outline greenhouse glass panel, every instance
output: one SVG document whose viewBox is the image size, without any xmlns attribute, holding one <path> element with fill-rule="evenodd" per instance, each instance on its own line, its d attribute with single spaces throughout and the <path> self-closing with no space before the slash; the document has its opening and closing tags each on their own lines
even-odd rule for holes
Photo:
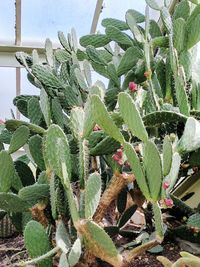
<svg viewBox="0 0 200 267">
<path fill-rule="evenodd" d="M 31 43 L 43 43 L 48 36 L 53 42 L 57 42 L 57 31 L 62 31 L 67 34 L 73 26 L 75 28 L 79 37 L 88 33 L 89 33 L 96 4 L 96 0 L 61 0 L 57 1 L 51 0 L 22 0 L 22 41 L 23 45 L 27 45 Z"/>
<path fill-rule="evenodd" d="M 0 3 L 0 26 L 1 24 L 0 31 L 0 43 L 3 44 L 14 44 L 15 36 L 15 1 L 13 0 L 1 0 Z"/>
<path fill-rule="evenodd" d="M 12 118 L 11 113 L 11 109 L 13 110 L 14 114 L 16 113 L 16 109 L 14 105 L 13 104 L 13 100 L 16 94 L 16 69 L 14 68 L 5 68 L 1 67 L 0 70 L 0 83 L 1 85 L 0 90 L 1 94 L 0 101 L 0 119 L 4 119 L 3 120 L 7 119 Z"/>
<path fill-rule="evenodd" d="M 30 95 L 39 95 L 40 93 L 40 89 L 36 87 L 32 84 L 30 82 L 27 77 L 27 70 L 23 68 L 21 70 L 21 94 Z"/>
<path fill-rule="evenodd" d="M 130 0 L 126 0 L 122 2 L 121 0 L 115 0 L 113 4 L 113 1 L 111 0 L 105 0 L 103 6 L 102 13 L 101 11 L 99 22 L 97 27 L 97 31 L 104 32 L 104 27 L 101 26 L 101 21 L 105 18 L 114 18 L 122 20 L 126 21 L 125 20 L 125 14 L 128 9 L 133 9 L 142 13 L 143 14 L 145 14 L 146 2 L 145 0 L 136 1 Z M 157 20 L 159 19 L 159 12 L 154 10 L 150 9 L 150 18 Z M 164 0 L 159 0 L 157 2 L 161 4 L 159 5 L 163 5 Z"/>
</svg>

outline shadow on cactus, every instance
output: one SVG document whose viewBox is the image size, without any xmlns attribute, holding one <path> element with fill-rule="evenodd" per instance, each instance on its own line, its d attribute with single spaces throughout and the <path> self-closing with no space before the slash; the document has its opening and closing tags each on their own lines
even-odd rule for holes
<svg viewBox="0 0 200 267">
<path fill-rule="evenodd" d="M 194 51 L 200 39 L 199 34 L 193 35 L 199 23 L 199 4 L 192 11 L 190 2 L 185 0 L 178 4 L 171 16 L 166 1 L 164 6 L 159 6 L 156 1 L 146 0 L 147 4 L 145 16 L 132 9 L 126 12 L 125 21 L 109 18 L 101 21 L 106 33 L 86 35 L 80 38 L 80 46 L 73 28 L 67 39 L 61 31 L 57 34 L 62 47 L 54 51 L 51 41 L 47 39 L 45 45 L 46 60 L 42 63 L 36 50 L 30 55 L 20 52 L 16 54 L 17 60 L 26 68 L 29 81 L 38 88 L 40 95 L 19 95 L 14 100 L 14 104 L 27 119 L 26 121 L 11 119 L 0 125 L 0 162 L 2 167 L 0 171 L 0 206 L 3 215 L 8 214 L 18 231 L 24 231 L 25 244 L 31 260 L 19 264 L 23 266 L 34 264 L 41 267 L 52 266 L 53 257 L 59 258 L 59 266 L 94 266 L 97 257 L 115 267 L 128 266 L 140 254 L 162 243 L 166 230 L 166 226 L 163 221 L 162 212 L 172 207 L 174 198 L 170 193 L 183 172 L 180 168 L 185 159 L 190 159 L 187 171 L 194 167 L 194 153 L 200 146 L 199 139 L 199 81 L 194 69 Z M 150 225 L 146 224 L 145 229 L 150 237 L 147 243 L 142 241 L 143 231 L 135 232 L 125 227 L 137 210 L 150 214 Z M 129 250 L 116 246 L 114 236 L 125 236 L 137 247 Z M 149 18 L 149 8 L 160 11 L 162 26 Z M 199 227 L 199 217 L 191 214 L 186 227 Z M 11 155 L 23 147 L 26 155 L 14 161 Z M 93 80 L 92 70 L 96 72 L 106 79 L 107 84 Z M 9 150 L 4 150 L 4 144 L 9 144 Z M 114 215 L 109 217 L 111 207 Z"/>
</svg>

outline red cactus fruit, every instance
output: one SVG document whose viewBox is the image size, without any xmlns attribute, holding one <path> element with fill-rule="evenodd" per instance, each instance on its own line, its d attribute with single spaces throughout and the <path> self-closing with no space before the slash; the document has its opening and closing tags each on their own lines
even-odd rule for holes
<svg viewBox="0 0 200 267">
<path fill-rule="evenodd" d="M 166 190 L 168 187 L 169 189 L 170 183 L 167 181 L 165 181 L 163 184 L 163 188 Z"/>
<path fill-rule="evenodd" d="M 129 90 L 132 92 L 136 92 L 138 90 L 137 85 L 135 82 L 129 82 Z"/>
</svg>

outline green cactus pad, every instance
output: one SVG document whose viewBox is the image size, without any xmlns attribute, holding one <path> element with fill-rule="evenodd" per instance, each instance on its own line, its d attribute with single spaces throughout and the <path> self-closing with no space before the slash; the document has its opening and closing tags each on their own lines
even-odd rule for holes
<svg viewBox="0 0 200 267">
<path fill-rule="evenodd" d="M 34 205 L 40 201 L 47 200 L 49 197 L 49 185 L 45 184 L 36 184 L 28 186 L 27 186 L 23 188 L 19 191 L 18 196 L 23 200 L 31 204 L 32 205 Z"/>
<path fill-rule="evenodd" d="M 185 45 L 186 31 L 186 23 L 184 19 L 183 18 L 179 18 L 175 20 L 173 24 L 174 36 L 173 34 L 174 40 L 174 47 L 178 50 L 176 51 L 180 52 L 184 49 Z"/>
<path fill-rule="evenodd" d="M 123 137 L 119 130 L 111 118 L 105 106 L 101 100 L 97 95 L 93 95 L 92 97 L 91 95 L 92 107 L 92 113 L 94 117 L 95 122 L 109 135 L 121 143 L 123 143 L 124 138 Z"/>
<path fill-rule="evenodd" d="M 45 161 L 46 166 L 51 166 L 51 167 L 54 171 L 56 175 L 63 179 L 62 164 L 64 161 L 66 165 L 68 173 L 68 178 L 71 179 L 71 167 L 70 150 L 67 138 L 62 130 L 59 126 L 52 124 L 49 128 L 46 135 L 44 147 L 44 156 L 46 163 Z M 60 150 L 60 149 L 62 149 L 62 154 Z"/>
<path fill-rule="evenodd" d="M 25 162 L 21 161 L 18 158 L 18 160 L 14 162 L 15 169 L 17 173 L 17 174 L 19 177 L 23 186 L 27 186 L 35 183 L 35 179 L 31 169 L 30 168 Z"/>
<path fill-rule="evenodd" d="M 20 126 L 24 125 L 28 127 L 30 131 L 35 132 L 33 133 L 44 134 L 46 130 L 41 127 L 34 124 L 29 123 L 24 121 L 16 120 L 12 119 L 14 120 L 7 120 L 5 124 L 7 129 L 11 131 L 13 131 L 20 127 Z"/>
<path fill-rule="evenodd" d="M 143 122 L 137 109 L 131 97 L 126 93 L 120 93 L 118 99 L 120 112 L 124 121 L 127 125 L 130 130 L 131 130 L 132 134 L 139 138 L 140 139 L 145 142 L 146 141 L 148 140 L 148 135 L 143 123 Z"/>
<path fill-rule="evenodd" d="M 51 88 L 62 88 L 63 86 L 62 82 L 55 76 L 50 68 L 39 64 L 37 64 L 33 66 L 32 71 L 36 78 L 44 85 Z"/>
<path fill-rule="evenodd" d="M 106 18 L 102 20 L 101 25 L 106 28 L 106 27 L 110 26 L 114 26 L 114 27 L 118 28 L 118 29 L 123 31 L 124 30 L 128 30 L 129 28 L 127 24 L 126 23 L 126 22 L 116 19 L 112 18 Z"/>
<path fill-rule="evenodd" d="M 145 170 L 150 191 L 151 197 L 154 201 L 160 200 L 159 199 L 161 188 L 163 175 L 162 174 L 162 165 L 160 155 L 158 150 L 155 144 L 151 141 L 147 141 L 144 145 L 144 162 Z"/>
<path fill-rule="evenodd" d="M 104 65 L 108 65 L 107 64 L 101 56 L 101 55 L 98 51 L 98 50 L 93 47 L 94 46 L 88 45 L 86 49 L 86 53 L 87 53 L 89 59 L 93 61 L 93 62 L 104 66 Z"/>
<path fill-rule="evenodd" d="M 10 188 L 12 183 L 13 177 L 14 179 L 15 171 L 14 164 L 11 157 L 6 151 L 2 150 L 0 153 L 0 161 L 1 165 L 0 172 L 0 192 L 5 192 L 9 191 Z"/>
<path fill-rule="evenodd" d="M 42 138 L 40 135 L 33 135 L 29 140 L 29 149 L 32 157 L 35 163 L 36 163 L 40 170 L 45 170 L 45 165 L 43 157 L 42 146 L 43 139 Z"/>
<path fill-rule="evenodd" d="M 101 34 L 93 34 L 89 35 L 86 35 L 80 38 L 80 45 L 84 47 L 88 47 L 86 46 L 91 45 L 95 47 L 95 48 L 102 47 L 106 45 L 110 42 L 110 40 L 107 35 Z"/>
<path fill-rule="evenodd" d="M 104 30 L 106 31 L 106 35 L 107 35 L 110 40 L 111 38 L 111 40 L 123 45 L 127 45 L 128 47 L 133 45 L 133 43 L 131 39 L 126 33 L 122 32 L 117 28 L 113 26 L 109 26 Z"/>
<path fill-rule="evenodd" d="M 37 98 L 33 97 L 28 101 L 28 116 L 30 120 L 31 123 L 38 125 L 40 124 L 43 118 L 43 116 L 40 106 L 39 100 Z"/>
<path fill-rule="evenodd" d="M 42 112 L 47 126 L 49 126 L 51 122 L 51 116 L 50 105 L 47 93 L 46 92 L 43 88 L 41 88 L 40 95 L 40 107 Z"/>
<path fill-rule="evenodd" d="M 98 173 L 94 173 L 90 175 L 86 183 L 85 194 L 85 217 L 88 218 L 92 218 L 92 217 L 94 214 L 99 203 L 100 198 L 101 194 L 101 177 Z"/>
<path fill-rule="evenodd" d="M 113 153 L 122 146 L 121 145 L 119 142 L 112 138 L 108 136 L 102 140 L 94 147 L 90 148 L 90 155 L 94 156 L 101 155 L 108 155 Z"/>
<path fill-rule="evenodd" d="M 155 127 L 160 125 L 163 123 L 180 122 L 186 122 L 187 118 L 187 116 L 183 115 L 183 114 L 170 111 L 157 111 L 148 114 L 142 118 L 144 123 L 146 127 Z"/>
<path fill-rule="evenodd" d="M 195 228 L 200 230 L 200 214 L 198 213 L 196 213 L 192 215 L 188 218 L 187 222 L 187 226 L 190 227 L 195 227 Z"/>
<path fill-rule="evenodd" d="M 172 160 L 172 155 L 173 151 L 172 150 L 172 146 L 169 136 L 165 136 L 163 143 L 163 175 L 165 176 L 170 172 Z"/>
<path fill-rule="evenodd" d="M 30 132 L 28 127 L 23 125 L 21 126 L 17 129 L 15 131 L 12 136 L 8 152 L 10 153 L 8 154 L 11 154 L 19 149 L 25 144 L 26 144 L 27 141 L 29 137 Z"/>
<path fill-rule="evenodd" d="M 30 221 L 26 226 L 25 228 L 24 235 L 25 246 L 31 258 L 35 258 L 47 253 L 51 248 L 49 240 L 45 230 L 41 224 L 35 221 Z M 39 263 L 37 263 L 37 267 L 50 267 L 52 266 L 52 262 L 51 258 L 47 258 Z"/>
<path fill-rule="evenodd" d="M 86 103 L 85 102 L 84 112 L 85 112 L 83 128 L 83 132 L 82 134 L 83 138 L 88 138 L 92 131 L 95 125 L 94 119 L 92 115 L 92 105 L 90 96 L 89 96 Z"/>
<path fill-rule="evenodd" d="M 156 0 L 146 0 L 147 5 L 150 5 L 148 6 L 152 8 L 152 9 L 160 11 L 161 8 L 158 4 Z"/>
<path fill-rule="evenodd" d="M 82 252 L 81 247 L 81 240 L 78 238 L 77 238 L 72 247 L 69 253 L 68 258 L 68 262 L 70 267 L 72 267 L 76 265 L 78 263 Z"/>
<path fill-rule="evenodd" d="M 128 48 L 125 52 L 123 56 L 117 69 L 118 76 L 120 76 L 124 74 L 129 70 L 134 67 L 138 60 L 138 59 L 142 59 L 144 56 L 142 50 L 139 48 L 135 46 Z"/>
<path fill-rule="evenodd" d="M 83 135 L 84 119 L 85 116 L 84 111 L 82 108 L 76 107 L 71 110 L 70 119 L 70 126 L 74 136 L 79 141 L 82 136 Z"/>
<path fill-rule="evenodd" d="M 118 261 L 121 261 L 121 256 L 120 258 L 118 252 L 113 243 L 111 239 L 105 231 L 97 224 L 91 221 L 89 221 L 85 223 L 84 227 L 83 240 L 84 238 L 86 248 L 90 250 L 95 256 L 101 258 L 99 259 L 105 260 L 113 265 L 114 263 L 115 265 L 116 266 L 120 266 Z"/>
<path fill-rule="evenodd" d="M 28 209 L 32 206 L 29 203 L 21 199 L 18 195 L 11 193 L 0 192 L 0 209 L 4 210 L 8 212 L 21 212 L 28 211 Z"/>
<path fill-rule="evenodd" d="M 131 167 L 134 174 L 137 182 L 142 192 L 146 198 L 146 199 L 150 199 L 150 193 L 145 176 L 144 170 L 143 169 L 140 163 L 140 161 L 134 149 L 131 144 L 130 144 L 126 142 L 124 144 L 124 150 Z"/>
</svg>

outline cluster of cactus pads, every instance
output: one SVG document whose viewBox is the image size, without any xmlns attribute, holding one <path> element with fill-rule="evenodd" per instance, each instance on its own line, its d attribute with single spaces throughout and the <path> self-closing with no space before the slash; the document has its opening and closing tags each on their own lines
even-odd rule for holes
<svg viewBox="0 0 200 267">
<path fill-rule="evenodd" d="M 18 231 L 24 231 L 25 244 L 31 260 L 20 264 L 24 266 L 34 264 L 40 267 L 50 267 L 59 256 L 59 267 L 75 266 L 94 266 L 96 257 L 116 267 L 128 266 L 135 257 L 157 245 L 163 241 L 166 228 L 162 219 L 162 208 L 169 208 L 173 206 L 173 201 L 184 210 L 184 203 L 175 199 L 170 193 L 183 171 L 179 172 L 182 161 L 189 161 L 187 172 L 198 165 L 200 142 L 200 124 L 199 91 L 200 81 L 198 73 L 194 67 L 196 46 L 200 39 L 199 29 L 200 23 L 200 5 L 194 1 L 182 0 L 170 14 L 167 0 L 164 6 L 159 6 L 155 0 L 146 0 L 147 4 L 145 16 L 132 8 L 126 12 L 125 21 L 109 18 L 101 21 L 106 33 L 81 36 L 79 46 L 74 29 L 67 37 L 60 31 L 58 35 L 62 48 L 54 50 L 51 41 L 47 39 L 45 45 L 46 62 L 42 62 L 36 50 L 30 55 L 20 52 L 16 54 L 17 60 L 26 68 L 29 81 L 38 88 L 39 95 L 19 95 L 14 100 L 14 104 L 27 121 L 13 119 L 0 123 L 0 198 L 1 220 L 5 215 L 9 216 Z M 122 229 L 138 208 L 143 209 L 144 202 L 151 208 L 153 230 L 155 229 L 155 238 L 128 251 L 117 249 L 111 238 L 113 235 L 130 236 L 133 232 Z M 158 259 L 166 266 L 197 266 L 195 257 L 184 254 L 174 265 L 164 258 Z M 200 229 L 199 214 L 191 212 L 186 226 Z M 110 224 L 105 223 L 111 205 L 117 206 L 118 214 Z M 159 11 L 162 23 L 149 19 L 149 8 Z M 101 81 L 93 82 L 92 71 L 97 72 L 109 81 L 105 86 Z M 12 155 L 23 147 L 26 154 L 14 161 Z M 127 198 L 128 194 L 134 201 L 127 209 Z M 9 149 L 4 149 L 5 144 L 9 145 Z"/>
</svg>

